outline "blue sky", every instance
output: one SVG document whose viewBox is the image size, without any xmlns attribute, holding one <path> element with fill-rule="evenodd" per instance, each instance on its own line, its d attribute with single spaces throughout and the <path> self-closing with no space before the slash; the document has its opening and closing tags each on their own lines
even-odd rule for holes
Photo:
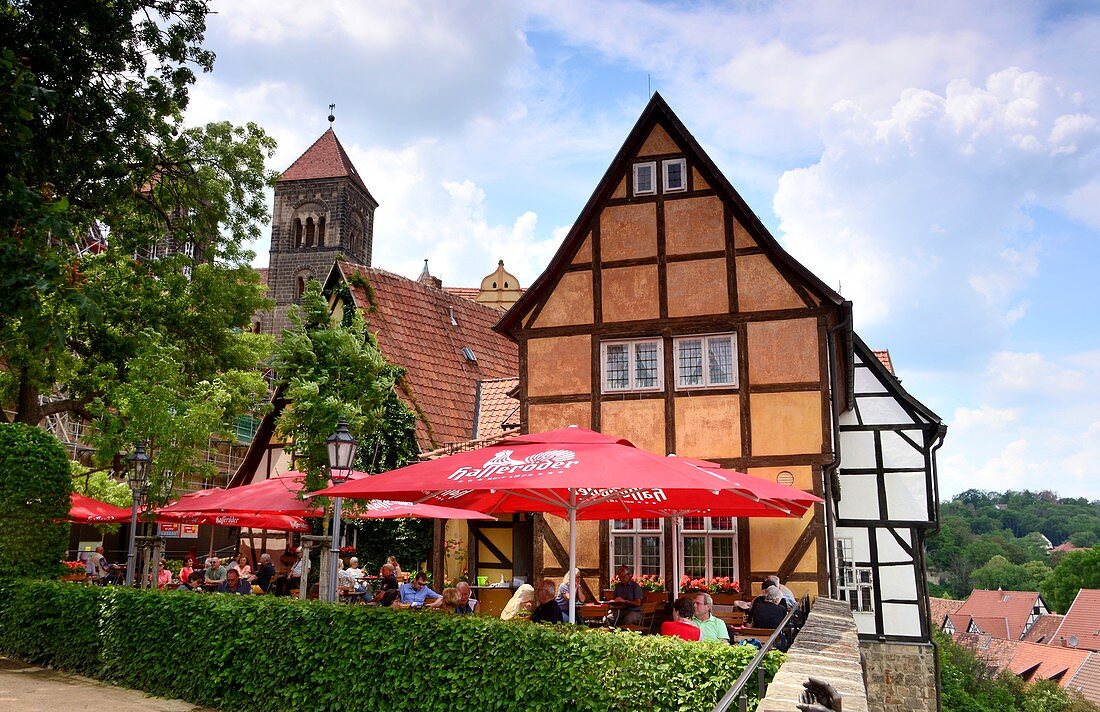
<svg viewBox="0 0 1100 712">
<path fill-rule="evenodd" d="M 660 92 L 788 251 L 855 302 L 856 328 L 870 345 L 889 349 L 905 386 L 948 421 L 950 432 L 939 459 L 944 496 L 968 489 L 1053 489 L 1064 495 L 1100 499 L 1100 344 L 1096 269 L 1100 264 L 1100 77 L 1096 69 L 1100 8 L 1086 2 L 691 2 L 374 2 L 223 0 L 208 25 L 208 45 L 219 55 L 214 73 L 199 78 L 188 120 L 258 121 L 280 142 L 271 168 L 283 171 L 326 127 L 327 104 L 337 103 L 335 129 L 378 201 L 374 265 L 415 278 L 425 258 L 447 285 L 474 285 L 501 260 L 527 285 L 544 268 L 647 101 L 647 81 Z M 266 264 L 267 238 L 255 246 L 258 265 Z"/>
</svg>

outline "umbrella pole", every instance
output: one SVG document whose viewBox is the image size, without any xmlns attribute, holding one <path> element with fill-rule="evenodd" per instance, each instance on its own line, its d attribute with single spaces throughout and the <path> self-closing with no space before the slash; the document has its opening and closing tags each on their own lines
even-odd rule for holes
<svg viewBox="0 0 1100 712">
<path fill-rule="evenodd" d="M 673 593 L 673 599 L 678 598 L 679 590 L 679 547 L 678 516 L 671 517 L 672 535 L 672 551 L 673 555 L 672 568 L 672 578 L 671 585 L 674 587 L 670 589 Z"/>
<path fill-rule="evenodd" d="M 569 623 L 573 624 L 576 620 L 576 588 L 577 584 L 575 575 L 576 565 L 576 491 L 571 489 L 569 505 L 569 567 L 568 571 L 569 591 Z"/>
</svg>

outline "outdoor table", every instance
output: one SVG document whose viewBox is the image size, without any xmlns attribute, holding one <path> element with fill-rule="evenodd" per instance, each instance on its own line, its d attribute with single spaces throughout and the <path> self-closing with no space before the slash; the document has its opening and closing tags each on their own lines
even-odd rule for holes
<svg viewBox="0 0 1100 712">
<path fill-rule="evenodd" d="M 610 604 L 606 603 L 586 603 L 576 608 L 577 618 L 586 625 L 596 627 L 601 627 L 610 609 Z"/>
<path fill-rule="evenodd" d="M 356 603 L 357 599 L 361 602 L 366 593 L 363 591 L 347 590 L 339 590 L 339 595 L 341 602 L 348 603 Z"/>
<path fill-rule="evenodd" d="M 215 581 L 209 582 L 203 581 L 202 587 L 206 590 L 211 591 L 215 590 L 221 585 L 222 581 Z"/>
</svg>

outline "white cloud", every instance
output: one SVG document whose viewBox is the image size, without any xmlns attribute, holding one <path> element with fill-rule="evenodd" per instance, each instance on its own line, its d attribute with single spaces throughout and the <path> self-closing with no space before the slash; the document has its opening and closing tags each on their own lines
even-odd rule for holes
<svg viewBox="0 0 1100 712">
<path fill-rule="evenodd" d="M 1074 451 L 1060 462 L 1063 468 L 1075 478 L 1081 487 L 1087 487 L 1092 493 L 1091 497 L 1097 497 L 1100 490 L 1096 484 L 1100 471 L 1100 420 L 1091 423 L 1086 431 L 1079 436 L 1074 444 Z"/>
<path fill-rule="evenodd" d="M 995 391 L 1014 393 L 1040 393 L 1048 395 L 1069 394 L 1080 394 L 1088 388 L 1088 381 L 1081 370 L 1074 369 L 1052 362 L 1039 353 L 1018 353 L 1005 351 L 994 354 L 988 367 L 989 387 Z"/>
<path fill-rule="evenodd" d="M 976 408 L 959 407 L 955 411 L 949 424 L 953 434 L 967 430 L 1000 430 L 1018 421 L 1020 416 L 1020 410 L 1016 408 L 998 408 L 982 405 Z"/>
<path fill-rule="evenodd" d="M 909 88 L 887 114 L 877 118 L 852 101 L 837 103 L 823 126 L 824 152 L 815 164 L 783 174 L 774 201 L 785 247 L 830 284 L 843 283 L 844 295 L 856 302 L 857 328 L 877 327 L 900 336 L 928 316 L 934 316 L 945 354 L 993 343 L 1027 308 L 1016 299 L 1039 272 L 1041 248 L 1032 234 L 1031 207 L 1039 203 L 1059 207 L 1065 192 L 1087 181 L 1096 164 L 1097 126 L 1055 82 L 1035 73 L 1011 68 L 989 76 L 983 87 L 961 80 L 951 82 L 943 94 Z"/>
</svg>

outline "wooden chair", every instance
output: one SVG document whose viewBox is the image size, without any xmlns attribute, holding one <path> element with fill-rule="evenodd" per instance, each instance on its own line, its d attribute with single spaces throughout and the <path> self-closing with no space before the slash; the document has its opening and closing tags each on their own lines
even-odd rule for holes
<svg viewBox="0 0 1100 712">
<path fill-rule="evenodd" d="M 620 627 L 621 629 L 635 631 L 643 634 L 647 634 L 651 632 L 654 617 L 658 604 L 656 601 L 643 603 L 641 613 L 642 617 L 640 623 L 636 625 L 625 625 Z"/>
</svg>

